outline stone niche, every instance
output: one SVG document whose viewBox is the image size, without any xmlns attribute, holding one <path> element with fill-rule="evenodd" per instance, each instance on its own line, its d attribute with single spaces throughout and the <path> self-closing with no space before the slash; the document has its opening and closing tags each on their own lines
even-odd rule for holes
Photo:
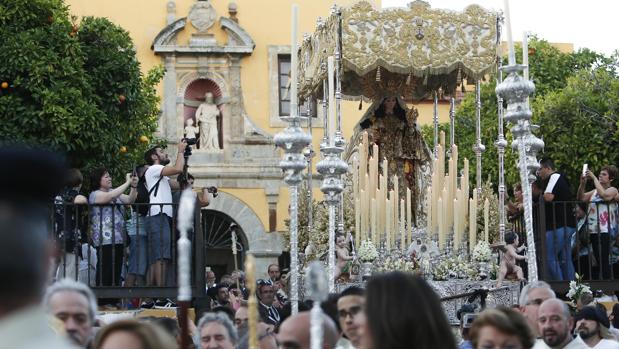
<svg viewBox="0 0 619 349">
<path fill-rule="evenodd" d="M 252 38 L 239 24 L 236 18 L 237 8 L 233 2 L 229 6 L 229 17 L 219 17 L 209 1 L 199 0 L 194 3 L 185 17 L 177 18 L 175 1 L 167 1 L 167 24 L 155 38 L 151 47 L 155 54 L 161 57 L 164 67 L 162 111 L 159 123 L 159 134 L 174 146 L 183 136 L 186 119 L 195 118 L 196 109 L 205 99 L 205 93 L 212 93 L 219 112 L 217 121 L 219 149 L 204 149 L 198 144 L 194 149 L 189 161 L 190 171 L 195 177 L 197 186 L 212 185 L 224 188 L 264 188 L 269 211 L 276 206 L 282 175 L 279 166 L 280 156 L 273 143 L 272 136 L 255 125 L 245 110 L 241 85 L 241 60 L 253 53 L 255 44 Z M 275 260 L 282 250 L 281 241 L 277 233 L 268 233 L 275 230 L 274 224 L 258 228 L 254 225 L 241 228 L 254 238 L 248 240 L 249 250 L 261 259 L 261 264 Z M 223 45 L 219 45 L 211 31 L 217 22 L 228 38 Z M 185 30 L 192 31 L 188 42 L 179 42 L 178 34 Z M 250 206 L 238 210 L 256 216 Z M 251 220 L 237 217 L 236 223 L 240 225 Z M 187 29 L 190 24 L 195 30 Z M 237 203 L 244 205 L 241 199 Z"/>
</svg>

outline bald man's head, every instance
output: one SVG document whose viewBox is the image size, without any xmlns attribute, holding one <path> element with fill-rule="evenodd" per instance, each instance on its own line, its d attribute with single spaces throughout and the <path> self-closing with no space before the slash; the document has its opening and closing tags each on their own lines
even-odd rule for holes
<svg viewBox="0 0 619 349">
<path fill-rule="evenodd" d="M 286 349 L 310 349 L 310 334 L 311 316 L 309 310 L 289 317 L 282 323 L 279 330 L 278 339 L 281 348 Z M 327 316 L 322 313 L 323 329 L 323 349 L 330 349 L 335 348 L 338 337 L 336 326 L 332 320 Z"/>
<path fill-rule="evenodd" d="M 539 307 L 538 320 L 538 325 L 539 331 L 545 343 L 551 348 L 558 347 L 562 347 L 569 343 L 572 339 L 570 331 L 573 326 L 573 321 L 567 303 L 555 298 L 544 301 Z"/>
</svg>

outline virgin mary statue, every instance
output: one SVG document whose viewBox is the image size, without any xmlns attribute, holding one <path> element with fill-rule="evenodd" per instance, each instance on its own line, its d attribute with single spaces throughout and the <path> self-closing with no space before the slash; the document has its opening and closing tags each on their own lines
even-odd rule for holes
<svg viewBox="0 0 619 349">
<path fill-rule="evenodd" d="M 431 173 L 431 153 L 424 141 L 417 123 L 418 112 L 414 107 L 409 109 L 401 98 L 396 96 L 389 96 L 376 100 L 361 119 L 355 131 L 355 138 L 364 132 L 368 132 L 370 143 L 376 143 L 379 147 L 378 160 L 387 159 L 389 165 L 388 176 L 397 175 L 399 184 L 399 198 L 406 198 L 406 188 L 411 189 L 412 195 L 413 218 L 416 224 L 420 225 L 421 214 L 424 210 L 423 203 L 426 188 L 429 184 Z M 389 188 L 393 189 L 393 184 L 389 177 Z M 384 173 L 385 169 L 380 168 L 380 172 Z M 382 168 L 382 161 L 378 162 Z M 372 149 L 368 149 L 370 155 Z"/>
</svg>

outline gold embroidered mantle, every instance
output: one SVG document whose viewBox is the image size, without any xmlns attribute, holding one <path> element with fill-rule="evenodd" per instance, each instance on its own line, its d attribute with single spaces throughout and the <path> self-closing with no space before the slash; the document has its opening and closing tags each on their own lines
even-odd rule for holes
<svg viewBox="0 0 619 349">
<path fill-rule="evenodd" d="M 497 13 L 486 10 L 477 5 L 470 5 L 462 12 L 432 8 L 425 1 L 415 1 L 406 8 L 376 10 L 367 1 L 362 1 L 349 8 L 342 8 L 342 35 L 343 93 L 348 96 L 376 97 L 378 87 L 373 88 L 369 85 L 388 84 L 401 87 L 411 86 L 413 100 L 423 98 L 427 93 L 440 87 L 445 91 L 453 91 L 459 76 L 477 79 L 493 71 L 495 67 L 497 43 Z M 304 40 L 299 51 L 300 97 L 320 92 L 326 73 L 320 64 L 327 61 L 327 56 L 334 55 L 337 26 L 337 17 L 332 15 L 318 25 L 315 32 Z M 377 81 L 377 74 L 383 78 L 391 81 L 381 83 Z M 376 72 L 379 66 L 383 74 Z"/>
</svg>

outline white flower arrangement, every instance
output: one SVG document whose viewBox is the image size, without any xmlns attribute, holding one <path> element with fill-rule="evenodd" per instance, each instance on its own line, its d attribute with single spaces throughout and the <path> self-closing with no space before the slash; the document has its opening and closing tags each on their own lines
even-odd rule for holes
<svg viewBox="0 0 619 349">
<path fill-rule="evenodd" d="M 488 243 L 484 241 L 479 241 L 475 247 L 474 246 L 473 255 L 473 260 L 479 262 L 489 262 L 492 256 L 492 252 Z"/>
<path fill-rule="evenodd" d="M 569 290 L 566 296 L 571 299 L 574 304 L 576 304 L 578 300 L 583 294 L 588 293 L 592 293 L 590 287 L 582 282 L 582 276 L 577 273 L 575 275 L 575 280 L 570 281 L 569 286 Z"/>
<path fill-rule="evenodd" d="M 389 256 L 381 264 L 378 269 L 383 272 L 397 271 L 408 272 L 413 272 L 418 271 L 419 267 L 414 261 L 410 261 L 400 257 L 393 257 Z"/>
<path fill-rule="evenodd" d="M 376 248 L 371 240 L 365 240 L 363 241 L 362 241 L 361 245 L 358 251 L 358 255 L 359 259 L 363 262 L 372 262 L 378 258 L 379 256 L 378 252 Z"/>
</svg>

